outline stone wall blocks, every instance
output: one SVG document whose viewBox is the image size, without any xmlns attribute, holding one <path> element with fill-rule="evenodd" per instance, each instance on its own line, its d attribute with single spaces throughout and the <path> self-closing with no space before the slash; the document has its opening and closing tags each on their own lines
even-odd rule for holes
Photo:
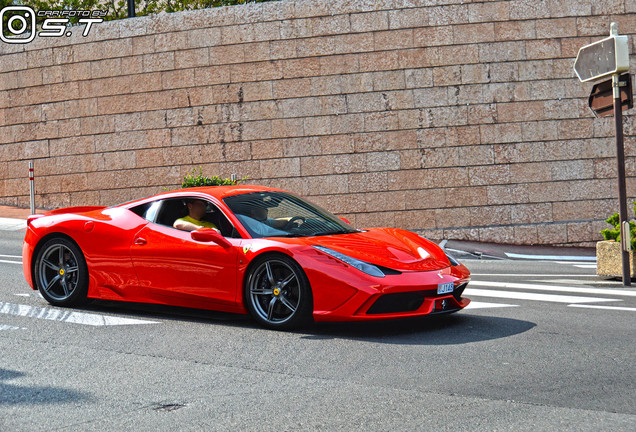
<svg viewBox="0 0 636 432">
<path fill-rule="evenodd" d="M 590 244 L 616 202 L 606 192 L 615 188 L 614 132 L 612 119 L 594 119 L 585 104 L 591 85 L 580 85 L 572 73 L 572 61 L 581 46 L 608 35 L 608 20 L 617 21 L 623 34 L 630 30 L 635 9 L 625 0 L 564 2 L 519 0 L 478 2 L 402 0 L 376 0 L 319 2 L 299 0 L 210 9 L 103 23 L 88 38 L 38 39 L 27 46 L 0 45 L 0 202 L 29 204 L 25 189 L 19 181 L 26 159 L 35 158 L 47 185 L 40 191 L 42 204 L 52 205 L 119 202 L 173 186 L 196 165 L 218 175 L 249 175 L 260 184 L 283 187 L 312 197 L 360 225 L 395 225 L 440 237 L 517 243 Z M 636 186 L 636 122 L 628 111 L 624 118 L 628 189 Z"/>
</svg>

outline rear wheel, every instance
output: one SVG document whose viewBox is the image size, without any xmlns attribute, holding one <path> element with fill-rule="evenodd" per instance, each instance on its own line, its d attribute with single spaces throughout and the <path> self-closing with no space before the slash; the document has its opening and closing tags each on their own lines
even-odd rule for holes
<svg viewBox="0 0 636 432">
<path fill-rule="evenodd" d="M 88 287 L 88 273 L 84 256 L 76 244 L 65 238 L 53 238 L 45 243 L 39 251 L 35 263 L 35 284 L 42 295 L 50 304 L 62 306 L 75 306 L 86 302 Z"/>
<path fill-rule="evenodd" d="M 245 283 L 244 294 L 246 305 L 252 316 L 261 324 L 266 327 L 276 329 L 287 329 L 296 328 L 310 321 L 313 308 L 313 301 L 309 283 L 301 267 L 293 260 L 285 256 L 266 256 L 257 260 L 252 266 Z"/>
</svg>

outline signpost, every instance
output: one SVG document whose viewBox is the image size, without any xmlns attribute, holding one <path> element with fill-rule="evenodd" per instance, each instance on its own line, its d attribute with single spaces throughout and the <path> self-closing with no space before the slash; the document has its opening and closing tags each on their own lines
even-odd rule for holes
<svg viewBox="0 0 636 432">
<path fill-rule="evenodd" d="M 588 105 L 596 117 L 604 117 L 614 115 L 614 103 L 612 79 L 610 79 L 594 85 L 590 94 L 588 101 Z M 622 110 L 632 109 L 633 105 L 633 92 L 630 74 L 621 74 L 619 78 L 620 95 Z"/>
<path fill-rule="evenodd" d="M 30 211 L 32 215 L 35 214 L 35 199 L 34 178 L 34 165 L 33 161 L 29 161 L 29 171 L 30 193 Z"/>
<path fill-rule="evenodd" d="M 628 74 L 625 79 L 619 79 L 620 74 L 629 70 L 629 53 L 627 36 L 619 36 L 617 23 L 612 23 L 610 29 L 610 37 L 585 46 L 579 50 L 574 66 L 574 70 L 581 82 L 594 81 L 611 76 L 611 93 L 613 113 L 615 120 L 619 199 L 619 214 L 622 240 L 630 237 L 629 226 L 627 222 L 627 213 L 624 152 L 622 117 L 623 106 L 632 107 L 631 80 Z M 589 104 L 596 116 L 602 116 L 611 115 L 612 111 L 609 107 L 608 97 L 610 82 L 604 82 L 594 86 L 589 99 Z M 622 279 L 625 286 L 631 286 L 631 274 L 629 260 L 629 252 L 623 240 L 622 245 Z M 625 87 L 625 104 L 623 100 L 621 87 Z"/>
</svg>

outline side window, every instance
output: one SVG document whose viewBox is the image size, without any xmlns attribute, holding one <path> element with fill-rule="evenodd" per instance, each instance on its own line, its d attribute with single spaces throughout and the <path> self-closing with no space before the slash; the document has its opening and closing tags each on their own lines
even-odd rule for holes
<svg viewBox="0 0 636 432">
<path fill-rule="evenodd" d="M 139 216 L 149 221 L 154 221 L 155 217 L 157 211 L 160 206 L 161 201 L 157 201 L 153 202 L 149 202 L 135 207 L 130 208 L 130 210 Z"/>
<path fill-rule="evenodd" d="M 161 202 L 161 206 L 157 213 L 155 223 L 167 226 L 172 227 L 175 221 L 176 220 L 185 216 L 188 214 L 187 207 L 184 200 L 180 198 L 176 199 L 172 198 L 173 199 L 166 199 Z"/>
<path fill-rule="evenodd" d="M 146 212 L 144 218 L 151 222 L 155 222 L 157 213 L 161 207 L 162 202 L 160 201 L 155 201 L 157 202 L 153 202 Z"/>
<path fill-rule="evenodd" d="M 174 222 L 178 219 L 188 215 L 188 209 L 187 204 L 189 197 L 177 198 L 166 199 L 161 202 L 161 206 L 157 214 L 155 223 L 169 227 L 173 227 Z M 241 238 L 238 232 L 224 214 L 220 211 L 216 205 L 206 200 L 207 203 L 206 212 L 202 220 L 213 223 L 220 231 L 224 237 Z M 191 197 L 195 199 L 202 199 L 198 197 Z"/>
</svg>

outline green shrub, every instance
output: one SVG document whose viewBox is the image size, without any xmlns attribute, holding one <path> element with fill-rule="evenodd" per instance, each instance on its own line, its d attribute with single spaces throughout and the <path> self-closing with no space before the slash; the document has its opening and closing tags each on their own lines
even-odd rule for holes
<svg viewBox="0 0 636 432">
<path fill-rule="evenodd" d="M 618 213 L 615 213 L 605 221 L 614 228 L 610 229 L 605 229 L 600 232 L 605 240 L 614 240 L 618 242 L 622 241 L 621 240 L 620 229 L 620 218 Z M 632 250 L 636 250 L 636 225 L 633 221 L 629 221 L 630 230 L 631 236 L 631 246 Z M 636 201 L 632 204 L 634 204 L 634 210 L 636 213 Z"/>
<path fill-rule="evenodd" d="M 248 178 L 247 176 L 240 179 L 233 180 L 229 178 L 222 178 L 218 176 L 208 177 L 203 175 L 201 167 L 199 167 L 197 174 L 197 169 L 193 169 L 191 173 L 185 175 L 182 184 L 182 188 L 196 187 L 211 186 L 236 185 Z"/>
</svg>

